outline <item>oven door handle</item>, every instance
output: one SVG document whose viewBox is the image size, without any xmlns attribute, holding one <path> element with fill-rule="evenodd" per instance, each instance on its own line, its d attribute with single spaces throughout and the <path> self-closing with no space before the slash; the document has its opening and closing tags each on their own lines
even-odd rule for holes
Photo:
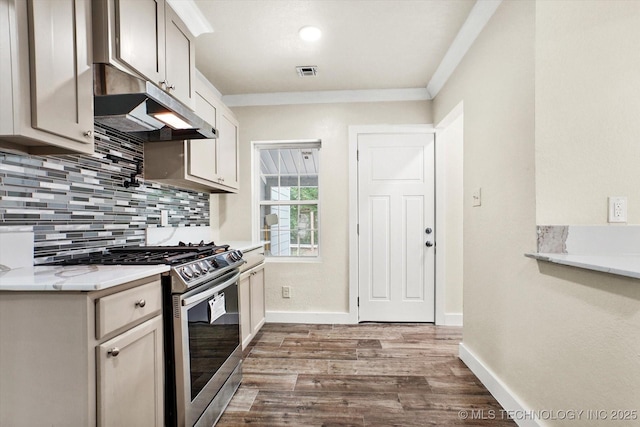
<svg viewBox="0 0 640 427">
<path fill-rule="evenodd" d="M 237 271 L 232 277 L 220 284 L 214 286 L 204 291 L 198 293 L 192 296 L 183 298 L 181 305 L 184 306 L 188 306 L 193 304 L 198 303 L 223 290 L 238 281 L 241 272 Z"/>
</svg>

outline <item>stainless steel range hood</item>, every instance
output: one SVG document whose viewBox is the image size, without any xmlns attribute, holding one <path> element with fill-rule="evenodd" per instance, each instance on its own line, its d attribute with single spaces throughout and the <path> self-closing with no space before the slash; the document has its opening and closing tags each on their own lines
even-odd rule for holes
<svg viewBox="0 0 640 427">
<path fill-rule="evenodd" d="M 149 142 L 195 139 L 212 139 L 217 138 L 217 130 L 198 116 L 186 106 L 150 82 L 138 78 L 107 64 L 94 64 L 94 108 L 95 122 L 135 136 Z M 169 113 L 181 120 L 184 124 L 170 126 L 156 117 L 162 117 L 161 113 Z"/>
</svg>

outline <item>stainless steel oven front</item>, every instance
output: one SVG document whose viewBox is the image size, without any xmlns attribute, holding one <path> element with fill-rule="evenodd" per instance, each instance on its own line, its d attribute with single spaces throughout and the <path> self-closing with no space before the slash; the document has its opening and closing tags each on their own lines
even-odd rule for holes
<svg viewBox="0 0 640 427">
<path fill-rule="evenodd" d="M 202 426 L 211 427 L 219 418 L 241 381 L 242 357 L 240 341 L 238 290 L 239 271 L 236 267 L 222 276 L 184 293 L 172 295 L 173 349 L 175 400 L 173 419 L 178 427 Z"/>
</svg>

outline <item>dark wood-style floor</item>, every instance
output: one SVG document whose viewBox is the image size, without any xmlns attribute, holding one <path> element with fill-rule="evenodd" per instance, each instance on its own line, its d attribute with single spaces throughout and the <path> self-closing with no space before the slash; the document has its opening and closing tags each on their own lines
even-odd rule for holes
<svg viewBox="0 0 640 427">
<path fill-rule="evenodd" d="M 301 324 L 266 324 L 245 352 L 243 382 L 217 425 L 223 427 L 247 425 L 271 427 L 288 426 L 408 426 L 515 426 L 515 422 L 502 418 L 501 407 L 457 356 L 462 334 L 461 328 L 416 324 L 305 325 Z"/>
</svg>

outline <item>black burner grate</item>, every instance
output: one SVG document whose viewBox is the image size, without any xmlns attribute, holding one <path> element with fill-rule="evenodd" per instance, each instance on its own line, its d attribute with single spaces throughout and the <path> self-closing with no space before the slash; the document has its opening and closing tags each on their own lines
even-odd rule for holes
<svg viewBox="0 0 640 427">
<path fill-rule="evenodd" d="M 219 253 L 227 251 L 230 247 L 227 245 L 218 246 L 212 243 L 208 244 L 169 246 L 149 246 L 118 248 L 113 248 L 106 252 L 99 252 L 93 253 L 77 258 L 72 258 L 54 263 L 57 265 L 87 265 L 92 264 L 115 265 L 155 265 L 159 264 L 174 265 L 178 265 Z"/>
</svg>

